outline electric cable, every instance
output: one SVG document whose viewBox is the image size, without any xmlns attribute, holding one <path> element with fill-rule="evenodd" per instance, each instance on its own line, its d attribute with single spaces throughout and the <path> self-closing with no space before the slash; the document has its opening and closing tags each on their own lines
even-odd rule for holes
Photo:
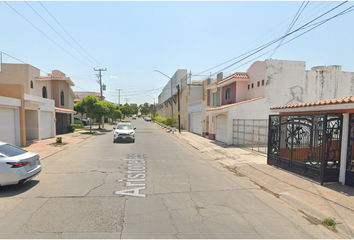
<svg viewBox="0 0 354 240">
<path fill-rule="evenodd" d="M 46 37 L 56 45 L 71 56 L 83 64 L 92 69 L 92 67 L 82 61 L 73 55 L 61 46 L 48 36 L 46 34 L 33 24 L 26 18 L 10 5 L 5 1 L 3 2 L 6 4 L 14 11 L 19 15 L 31 25 L 35 28 Z"/>
</svg>

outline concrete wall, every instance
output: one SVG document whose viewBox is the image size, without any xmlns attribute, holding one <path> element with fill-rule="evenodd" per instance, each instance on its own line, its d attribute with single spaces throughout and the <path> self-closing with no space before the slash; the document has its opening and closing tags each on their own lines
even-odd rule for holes
<svg viewBox="0 0 354 240">
<path fill-rule="evenodd" d="M 244 91 L 247 92 L 247 96 L 245 100 L 264 96 L 265 92 L 265 86 L 261 86 L 262 80 L 265 80 L 266 76 L 266 63 L 270 60 L 265 60 L 267 61 L 258 61 L 254 62 L 246 72 L 250 79 L 247 84 L 247 86 L 244 86 Z M 260 87 L 257 86 L 259 81 L 260 83 Z M 250 85 L 250 89 L 248 89 L 248 85 Z M 253 87 L 252 89 L 252 85 L 253 83 Z"/>
<path fill-rule="evenodd" d="M 4 62 L 1 66 L 0 77 L 0 84 L 22 84 L 24 88 L 24 93 L 31 95 L 36 95 L 34 96 L 42 97 L 42 89 L 45 85 L 47 89 L 47 97 L 50 98 L 52 97 L 51 90 L 51 85 L 50 81 L 42 82 L 44 81 L 36 81 L 34 78 L 40 76 L 40 70 L 30 65 L 26 64 L 4 64 Z M 30 87 L 31 81 L 33 82 L 33 88 Z"/>
<path fill-rule="evenodd" d="M 182 91 L 186 88 L 185 85 L 187 78 L 187 70 L 183 69 L 178 69 L 172 77 L 172 93 L 173 95 L 177 93 L 177 88 L 175 87 L 179 84 Z M 162 103 L 169 99 L 171 96 L 171 82 L 169 79 L 168 81 L 161 93 L 162 95 L 162 96 L 161 102 L 158 103 Z M 159 74 L 161 73 L 156 73 Z"/>
<path fill-rule="evenodd" d="M 354 96 L 354 73 L 348 72 L 342 72 L 341 66 L 329 66 L 327 67 L 314 67 L 310 70 L 306 72 L 306 77 L 304 85 L 304 89 L 307 93 L 307 95 L 303 97 L 304 101 L 313 101 L 330 99 L 343 97 Z"/>
<path fill-rule="evenodd" d="M 248 82 L 236 82 L 236 102 L 239 102 L 244 101 L 248 99 L 248 89 L 247 91 Z"/>
</svg>

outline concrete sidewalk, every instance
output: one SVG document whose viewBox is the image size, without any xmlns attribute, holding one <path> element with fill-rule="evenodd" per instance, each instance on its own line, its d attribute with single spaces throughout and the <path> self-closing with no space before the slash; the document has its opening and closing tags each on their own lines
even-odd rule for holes
<svg viewBox="0 0 354 240">
<path fill-rule="evenodd" d="M 38 140 L 28 141 L 25 147 L 22 148 L 26 150 L 26 151 L 35 152 L 35 153 L 39 153 L 40 159 L 41 160 L 42 160 L 58 152 L 66 149 L 74 145 L 83 141 L 88 138 L 92 137 L 92 134 L 84 134 L 85 132 L 89 132 L 89 130 L 85 129 L 82 130 L 76 131 L 74 133 L 70 133 L 59 135 L 53 138 L 50 138 L 39 141 Z M 62 137 L 62 142 L 67 144 L 65 145 L 61 145 L 57 146 L 51 144 L 56 143 L 56 138 L 58 137 Z M 98 129 L 93 129 L 94 132 Z"/>
<path fill-rule="evenodd" d="M 196 134 L 185 131 L 179 132 L 175 130 L 174 136 L 185 141 L 193 147 L 206 154 L 239 176 L 247 178 L 251 181 L 258 185 L 264 190 L 285 201 L 304 213 L 308 219 L 320 224 L 324 219 L 331 218 L 335 219 L 336 224 L 335 231 L 349 238 L 354 238 L 354 188 L 343 185 L 339 183 L 326 184 L 322 186 L 318 183 L 303 177 L 267 164 L 267 158 L 265 154 L 260 154 L 232 146 L 228 146 L 223 143 L 205 138 Z"/>
</svg>

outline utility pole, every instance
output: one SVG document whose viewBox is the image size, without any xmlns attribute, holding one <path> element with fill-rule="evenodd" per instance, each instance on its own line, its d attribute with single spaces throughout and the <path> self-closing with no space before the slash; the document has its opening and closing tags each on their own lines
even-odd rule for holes
<svg viewBox="0 0 354 240">
<path fill-rule="evenodd" d="M 103 97 L 102 86 L 102 77 L 101 72 L 103 71 L 107 71 L 107 68 L 103 69 L 96 69 L 98 70 L 94 69 L 94 71 L 99 71 L 99 77 L 100 91 L 100 96 L 101 94 L 100 100 L 103 101 Z"/>
<path fill-rule="evenodd" d="M 120 111 L 120 91 L 123 91 L 123 89 L 116 89 L 118 92 L 118 107 Z"/>
<path fill-rule="evenodd" d="M 178 123 L 179 133 L 181 133 L 180 122 L 180 100 L 179 96 L 180 90 L 180 86 L 178 85 L 175 87 L 177 88 L 178 100 Z"/>
<path fill-rule="evenodd" d="M 124 98 L 124 99 L 126 102 L 127 104 L 129 99 L 130 98 Z"/>
</svg>

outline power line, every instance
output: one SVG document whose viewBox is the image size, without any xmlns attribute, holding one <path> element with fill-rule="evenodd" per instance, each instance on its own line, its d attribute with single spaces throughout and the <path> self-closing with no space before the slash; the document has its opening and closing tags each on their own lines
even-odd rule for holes
<svg viewBox="0 0 354 240">
<path fill-rule="evenodd" d="M 285 35 L 287 35 L 294 25 L 304 10 L 307 6 L 309 2 L 308 1 L 304 7 L 303 9 L 302 7 L 304 4 L 304 2 L 303 2 L 291 23 L 286 32 Z M 279 43 L 275 50 L 274 51 L 269 57 L 270 58 L 272 57 L 277 50 L 281 45 L 285 38 L 283 38 Z"/>
<path fill-rule="evenodd" d="M 92 63 L 95 64 L 94 62 L 93 62 L 85 56 L 82 54 L 70 43 L 58 32 L 40 15 L 36 10 L 25 1 L 25 2 L 39 17 L 54 31 L 67 43 L 77 52 L 82 56 Z"/>
<path fill-rule="evenodd" d="M 210 74 L 213 76 L 220 72 L 221 72 L 242 61 L 265 49 L 284 38 L 299 31 L 303 29 L 308 25 L 313 22 L 327 14 L 337 8 L 346 3 L 347 2 L 344 2 L 342 3 L 328 11 L 316 18 L 300 27 L 293 31 L 285 35 L 267 43 L 253 50 L 239 56 L 233 59 L 236 59 L 247 54 L 248 53 L 252 52 L 252 53 L 241 59 L 214 73 L 215 74 Z"/>
<path fill-rule="evenodd" d="M 237 59 L 251 52 L 258 51 L 254 53 L 256 53 L 271 45 L 280 40 L 295 32 L 294 30 L 293 32 L 287 34 L 282 37 L 278 38 L 260 46 L 249 51 L 236 57 L 224 62 L 213 67 L 198 73 L 197 75 L 200 74 L 205 73 L 203 72 L 209 71 L 215 68 L 223 65 L 227 63 Z M 321 17 L 339 7 L 345 3 L 347 2 L 344 2 L 342 3 L 323 14 L 304 25 L 298 29 L 296 31 L 297 31 L 302 28 Z M 210 75 L 213 76 L 217 73 L 222 71 L 239 62 L 245 59 L 245 58 L 229 66 L 213 74 Z M 252 53 L 250 56 L 249 54 L 246 58 L 253 55 Z M 258 50 L 259 49 L 261 50 Z"/>
<path fill-rule="evenodd" d="M 294 40 L 299 37 L 316 28 L 330 20 L 341 15 L 343 15 L 350 12 L 354 11 L 354 10 L 349 10 L 353 8 L 354 8 L 354 6 L 352 6 L 348 8 L 339 13 L 332 17 L 322 21 L 316 24 L 313 25 L 315 26 L 305 32 L 297 36 L 282 44 L 283 45 L 284 45 Z M 235 69 L 247 64 L 248 63 L 253 61 L 261 56 L 262 56 L 270 52 L 275 49 L 272 49 L 267 52 L 261 55 L 260 55 L 253 59 L 235 68 Z"/>
<path fill-rule="evenodd" d="M 33 24 L 21 14 L 15 9 L 5 1 L 3 2 L 5 3 L 14 11 L 19 15 L 31 25 L 35 28 L 46 37 L 56 45 L 71 56 L 83 64 L 92 69 L 93 68 L 76 57 L 66 50 L 53 40 L 37 27 Z"/>
<path fill-rule="evenodd" d="M 38 1 L 41 5 L 48 13 L 57 23 L 68 35 L 83 51 L 97 63 L 102 66 L 102 64 L 101 64 L 94 58 L 79 44 L 65 29 L 56 19 L 48 10 L 40 1 Z"/>
</svg>

